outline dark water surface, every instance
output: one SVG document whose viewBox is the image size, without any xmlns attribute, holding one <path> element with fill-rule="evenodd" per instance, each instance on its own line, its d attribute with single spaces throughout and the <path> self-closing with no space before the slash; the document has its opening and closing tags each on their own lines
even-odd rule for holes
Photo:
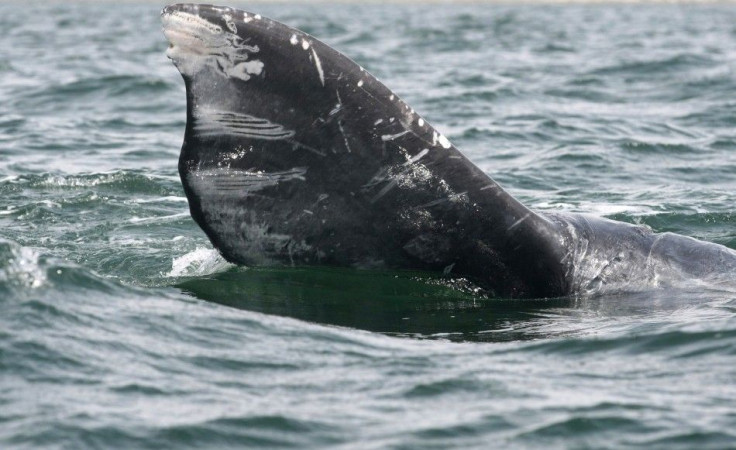
<svg viewBox="0 0 736 450">
<path fill-rule="evenodd" d="M 0 4 L 0 276 L 0 448 L 237 448 L 261 446 L 303 448 L 736 448 L 736 292 L 693 284 L 692 289 L 567 299 L 520 301 L 478 298 L 429 274 L 296 268 L 238 269 L 222 261 L 190 217 L 176 168 L 185 122 L 184 85 L 178 73 L 163 54 L 167 45 L 160 31 L 159 5 Z M 299 27 L 343 51 L 378 76 L 514 195 L 536 209 L 587 212 L 736 246 L 736 7 L 694 6 L 284 5 L 254 4 L 249 9 Z"/>
</svg>

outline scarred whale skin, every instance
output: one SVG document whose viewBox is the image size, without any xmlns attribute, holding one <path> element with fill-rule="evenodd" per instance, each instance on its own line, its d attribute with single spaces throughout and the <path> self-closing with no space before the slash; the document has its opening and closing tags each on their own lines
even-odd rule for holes
<svg viewBox="0 0 736 450">
<path fill-rule="evenodd" d="M 533 212 L 513 198 L 388 88 L 353 61 L 308 34 L 256 14 L 225 7 L 177 3 L 162 10 L 163 31 L 170 44 L 167 54 L 182 74 L 187 91 L 187 123 L 178 166 L 192 216 L 227 261 L 248 265 L 278 264 L 400 268 L 443 271 L 457 277 L 466 277 L 493 295 L 508 297 L 549 297 L 616 290 L 635 290 L 697 282 L 732 283 L 736 272 L 736 252 L 725 247 L 669 233 L 655 234 L 647 228 L 584 215 Z"/>
</svg>

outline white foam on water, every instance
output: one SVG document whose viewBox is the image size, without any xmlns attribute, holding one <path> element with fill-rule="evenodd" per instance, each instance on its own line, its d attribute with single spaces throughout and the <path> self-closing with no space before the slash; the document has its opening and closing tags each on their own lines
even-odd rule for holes
<svg viewBox="0 0 736 450">
<path fill-rule="evenodd" d="M 223 271 L 233 266 L 222 257 L 216 249 L 210 248 L 201 248 L 201 247 L 181 256 L 173 259 L 172 264 L 172 270 L 165 276 L 172 277 L 193 276 L 206 275 Z"/>
<path fill-rule="evenodd" d="M 128 221 L 135 224 L 142 223 L 163 223 L 178 220 L 187 217 L 191 214 L 188 212 L 183 212 L 165 216 L 145 217 L 143 218 L 135 216 L 130 218 Z"/>
<path fill-rule="evenodd" d="M 10 245 L 10 251 L 11 255 L 9 259 L 0 265 L 0 282 L 6 282 L 17 285 L 20 285 L 35 289 L 44 285 L 47 280 L 46 272 L 39 262 L 39 253 L 31 248 L 14 245 Z"/>
<path fill-rule="evenodd" d="M 136 198 L 126 201 L 127 202 L 137 204 L 153 203 L 162 202 L 187 202 L 187 198 L 182 196 L 162 196 L 164 197 L 142 198 Z"/>
</svg>

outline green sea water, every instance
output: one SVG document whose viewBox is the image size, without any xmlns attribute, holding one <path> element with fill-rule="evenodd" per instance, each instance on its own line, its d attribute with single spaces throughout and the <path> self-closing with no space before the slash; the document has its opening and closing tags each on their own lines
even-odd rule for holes
<svg viewBox="0 0 736 450">
<path fill-rule="evenodd" d="M 479 297 L 470 286 L 434 274 L 325 268 L 242 268 L 225 263 L 190 217 L 176 167 L 185 125 L 185 92 L 181 77 L 166 57 L 157 4 L 0 3 L 0 279 L 0 448 L 59 449 L 108 448 L 557 448 L 736 449 L 736 292 L 694 283 L 689 289 L 523 301 Z M 736 247 L 736 7 L 728 5 L 442 5 L 233 4 L 298 27 L 349 55 L 396 92 L 513 195 L 537 210 L 585 212 Z"/>
</svg>

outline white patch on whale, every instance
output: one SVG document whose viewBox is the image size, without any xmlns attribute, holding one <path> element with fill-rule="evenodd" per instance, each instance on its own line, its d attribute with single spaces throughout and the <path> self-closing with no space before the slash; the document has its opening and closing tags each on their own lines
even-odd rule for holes
<svg viewBox="0 0 736 450">
<path fill-rule="evenodd" d="M 438 141 L 443 148 L 448 149 L 451 147 L 451 143 L 450 142 L 445 136 L 440 134 L 438 140 Z"/>
<path fill-rule="evenodd" d="M 440 144 L 443 148 L 448 149 L 451 147 L 451 144 L 447 138 L 443 135 L 435 131 L 433 134 L 433 139 L 432 144 L 435 145 Z"/>
<path fill-rule="evenodd" d="M 257 60 L 253 60 L 237 64 L 236 66 L 226 69 L 225 72 L 228 76 L 238 78 L 246 81 L 250 79 L 252 74 L 257 76 L 262 73 L 264 65 L 261 61 Z"/>
<path fill-rule="evenodd" d="M 234 21 L 233 20 L 232 16 L 230 14 L 227 14 L 223 15 L 223 19 L 224 19 L 228 28 L 232 33 L 237 34 L 237 28 Z"/>
<path fill-rule="evenodd" d="M 192 77 L 202 70 L 207 67 L 227 78 L 236 78 L 246 81 L 255 75 L 260 75 L 263 70 L 264 64 L 256 59 L 251 59 L 252 55 L 259 52 L 259 47 L 247 45 L 243 39 L 236 34 L 237 30 L 233 21 L 228 21 L 226 15 L 226 21 L 229 31 L 224 30 L 218 25 L 214 24 L 199 16 L 181 11 L 173 11 L 163 16 L 164 32 L 171 45 L 167 51 L 167 55 L 184 75 Z"/>
</svg>

